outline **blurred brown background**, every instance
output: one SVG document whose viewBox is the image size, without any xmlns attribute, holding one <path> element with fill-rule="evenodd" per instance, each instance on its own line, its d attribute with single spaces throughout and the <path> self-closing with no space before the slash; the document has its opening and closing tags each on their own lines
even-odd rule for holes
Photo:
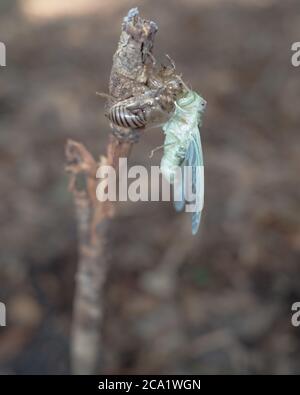
<svg viewBox="0 0 300 395">
<path fill-rule="evenodd" d="M 300 3 L 296 0 L 198 0 L 153 1 L 75 0 L 71 2 L 39 0 L 10 1 L 0 0 L 0 40 L 7 45 L 7 67 L 0 68 L 1 251 L 0 272 L 0 300 L 7 305 L 7 328 L 0 328 L 0 373 L 69 373 L 69 336 L 77 252 L 75 213 L 64 170 L 64 145 L 67 138 L 82 141 L 97 157 L 104 151 L 109 128 L 104 115 L 103 102 L 95 95 L 95 91 L 107 91 L 111 62 L 119 37 L 121 22 L 128 9 L 137 5 L 142 16 L 157 22 L 159 29 L 155 44 L 155 55 L 163 61 L 165 52 L 174 58 L 186 81 L 209 101 L 202 132 L 206 171 L 206 202 L 200 233 L 195 237 L 190 236 L 189 219 L 174 212 L 171 203 L 123 203 L 110 233 L 113 246 L 110 270 L 106 291 L 104 336 L 105 356 L 103 372 L 112 373 L 300 373 L 300 329 L 291 326 L 291 303 L 300 300 L 300 269 L 299 110 L 300 88 L 300 70 L 291 66 L 291 44 L 300 39 Z M 160 153 L 149 159 L 150 150 L 163 142 L 161 130 L 150 130 L 134 149 L 130 164 L 159 164 Z"/>
</svg>

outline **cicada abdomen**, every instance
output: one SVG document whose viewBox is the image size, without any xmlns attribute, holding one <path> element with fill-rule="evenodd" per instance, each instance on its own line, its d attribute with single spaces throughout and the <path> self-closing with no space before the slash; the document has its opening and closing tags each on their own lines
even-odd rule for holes
<svg viewBox="0 0 300 395">
<path fill-rule="evenodd" d="M 121 127 L 134 129 L 139 128 L 145 127 L 147 123 L 147 117 L 145 112 L 141 109 L 134 112 L 130 111 L 122 102 L 114 105 L 110 108 L 107 115 L 111 122 Z"/>
</svg>

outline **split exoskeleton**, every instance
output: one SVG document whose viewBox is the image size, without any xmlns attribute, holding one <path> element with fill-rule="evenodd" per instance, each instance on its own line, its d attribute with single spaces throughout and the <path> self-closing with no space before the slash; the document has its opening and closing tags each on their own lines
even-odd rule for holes
<svg viewBox="0 0 300 395">
<path fill-rule="evenodd" d="M 164 123 L 169 117 L 175 109 L 175 102 L 185 93 L 187 89 L 180 76 L 175 73 L 175 66 L 173 61 L 168 57 L 172 66 L 161 66 L 158 72 L 154 66 L 149 72 L 146 85 L 142 92 L 120 101 L 114 101 L 114 97 L 110 97 L 110 102 L 107 110 L 106 115 L 113 125 L 119 128 L 130 129 L 139 129 L 158 125 Z M 155 61 L 152 63 L 155 65 Z"/>
</svg>

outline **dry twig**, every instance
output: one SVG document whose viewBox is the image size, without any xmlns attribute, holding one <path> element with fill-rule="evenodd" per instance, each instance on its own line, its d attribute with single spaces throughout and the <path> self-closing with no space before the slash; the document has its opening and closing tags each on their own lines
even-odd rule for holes
<svg viewBox="0 0 300 395">
<path fill-rule="evenodd" d="M 105 246 L 107 238 L 107 229 L 109 222 L 116 212 L 112 202 L 99 202 L 96 197 L 96 172 L 99 165 L 112 165 L 117 169 L 119 157 L 127 157 L 130 153 L 133 143 L 137 141 L 138 137 L 137 133 L 131 130 L 115 128 L 111 124 L 112 130 L 107 147 L 106 156 L 101 158 L 100 164 L 97 163 L 85 147 L 80 143 L 72 141 L 67 141 L 66 152 L 67 170 L 70 175 L 70 190 L 72 191 L 77 212 L 77 220 L 79 232 L 79 260 L 76 278 L 77 282 L 74 303 L 74 313 L 72 331 L 72 371 L 76 374 L 90 374 L 96 372 L 100 356 L 102 356 L 101 339 L 101 326 L 103 314 L 103 286 L 105 282 L 107 269 L 107 255 L 105 251 Z M 151 66 L 151 53 L 154 37 L 157 30 L 155 23 L 140 18 L 137 9 L 132 9 L 124 19 L 119 45 L 114 57 L 109 86 L 109 93 L 115 100 L 121 100 L 134 94 L 136 90 L 146 90 L 147 68 Z"/>
</svg>

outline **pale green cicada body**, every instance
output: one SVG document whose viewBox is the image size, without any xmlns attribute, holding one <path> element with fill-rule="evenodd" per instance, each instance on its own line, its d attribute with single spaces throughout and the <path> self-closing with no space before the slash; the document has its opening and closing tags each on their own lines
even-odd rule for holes
<svg viewBox="0 0 300 395">
<path fill-rule="evenodd" d="M 192 233 L 196 234 L 199 227 L 204 200 L 204 176 L 203 157 L 201 144 L 199 127 L 201 127 L 202 115 L 206 106 L 206 101 L 195 92 L 189 90 L 184 97 L 177 100 L 175 104 L 175 111 L 169 120 L 163 127 L 165 135 L 164 148 L 164 154 L 161 161 L 161 171 L 164 176 L 174 187 L 174 205 L 176 210 L 180 211 L 186 208 L 186 211 L 192 212 Z"/>
</svg>

